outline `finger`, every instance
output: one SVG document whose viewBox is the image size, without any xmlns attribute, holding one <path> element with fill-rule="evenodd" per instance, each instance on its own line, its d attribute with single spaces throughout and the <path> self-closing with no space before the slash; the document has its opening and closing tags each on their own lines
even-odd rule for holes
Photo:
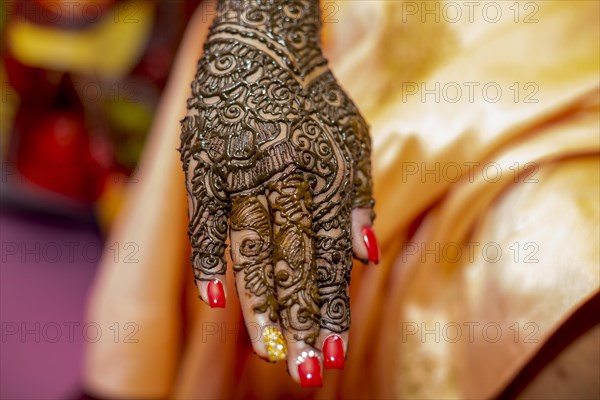
<svg viewBox="0 0 600 400">
<path fill-rule="evenodd" d="M 228 216 L 229 202 L 226 195 L 220 188 L 221 179 L 211 172 L 210 168 L 205 164 L 196 150 L 197 137 L 193 134 L 197 131 L 197 116 L 190 114 L 182 122 L 181 145 L 180 149 L 186 180 L 186 186 L 188 194 L 188 214 L 189 218 L 188 235 L 190 239 L 192 250 L 191 258 L 194 275 L 201 299 L 212 307 L 225 307 L 226 301 L 225 279 L 226 263 L 224 256 L 228 226 L 227 220 Z"/>
<path fill-rule="evenodd" d="M 232 202 L 232 210 L 230 219 L 231 229 L 231 254 L 234 266 L 236 285 L 244 318 L 254 351 L 261 357 L 273 361 L 278 361 L 286 358 L 286 347 L 281 328 L 278 322 L 278 305 L 275 293 L 272 258 L 272 226 L 265 196 L 257 196 L 249 195 L 235 197 Z"/>
<path fill-rule="evenodd" d="M 317 282 L 320 299 L 321 311 L 321 329 L 317 345 L 322 350 L 325 368 L 343 369 L 348 339 L 348 330 L 350 326 L 350 308 L 349 295 L 350 273 L 352 266 L 351 220 L 351 206 L 349 197 L 340 195 L 330 213 L 325 218 L 317 214 L 313 215 L 313 228 L 315 232 L 315 256 L 317 267 Z M 329 222 L 338 221 L 334 224 Z"/>
<path fill-rule="evenodd" d="M 373 210 L 374 205 L 371 170 L 371 141 L 367 124 L 360 115 L 357 110 L 355 116 L 352 120 L 351 125 L 351 141 L 357 145 L 353 146 L 354 169 L 353 174 L 354 191 L 352 203 L 353 210 L 352 215 L 352 228 L 353 248 L 355 256 L 365 264 L 372 262 L 378 264 L 380 255 L 376 237 L 371 227 L 375 216 Z"/>
<path fill-rule="evenodd" d="M 356 208 L 352 210 L 352 247 L 356 258 L 360 260 L 365 264 L 372 262 L 376 264 L 379 264 L 380 254 L 378 244 L 375 234 L 371 226 L 372 222 L 372 213 L 371 208 Z"/>
<path fill-rule="evenodd" d="M 312 238 L 312 197 L 308 183 L 301 174 L 294 174 L 269 184 L 268 200 L 273 222 L 273 236 L 274 240 L 273 257 L 275 268 L 275 282 L 280 310 L 280 319 L 286 338 L 288 350 L 288 370 L 292 378 L 304 386 L 321 386 L 322 382 L 320 352 L 313 347 L 318 336 L 320 315 L 318 291 L 316 284 L 316 265 L 314 259 L 314 246 Z"/>
<path fill-rule="evenodd" d="M 355 144 L 352 146 L 354 162 L 353 181 L 354 185 L 353 208 L 368 208 L 372 210 L 374 205 L 373 194 L 371 168 L 371 142 L 368 126 L 356 109 L 355 114 L 350 124 L 350 132 L 348 140 Z M 373 214 L 370 219 L 375 219 Z"/>
</svg>

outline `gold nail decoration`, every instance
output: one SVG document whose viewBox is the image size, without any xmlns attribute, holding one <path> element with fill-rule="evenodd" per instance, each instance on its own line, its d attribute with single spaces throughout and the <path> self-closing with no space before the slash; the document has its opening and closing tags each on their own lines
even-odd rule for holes
<svg viewBox="0 0 600 400">
<path fill-rule="evenodd" d="M 263 339 L 268 355 L 269 361 L 278 361 L 286 359 L 287 350 L 285 342 L 282 334 L 277 328 L 271 327 L 266 327 L 263 332 Z"/>
</svg>

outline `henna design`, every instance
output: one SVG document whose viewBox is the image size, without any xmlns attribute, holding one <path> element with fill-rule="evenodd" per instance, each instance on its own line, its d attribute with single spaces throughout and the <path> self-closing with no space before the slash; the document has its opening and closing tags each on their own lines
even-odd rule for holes
<svg viewBox="0 0 600 400">
<path fill-rule="evenodd" d="M 349 329 L 350 315 L 348 292 L 352 262 L 351 229 L 351 209 L 373 206 L 370 167 L 370 141 L 367 125 L 357 109 L 327 69 L 320 47 L 320 20 L 318 0 L 263 0 L 241 1 L 221 0 L 192 85 L 192 95 L 188 101 L 188 115 L 183 119 L 180 151 L 188 188 L 190 216 L 189 234 L 192 246 L 192 260 L 196 279 L 203 280 L 225 272 L 224 252 L 228 213 L 232 230 L 249 232 L 239 248 L 241 261 L 233 267 L 236 272 L 245 271 L 244 286 L 256 299 L 254 310 L 258 313 L 267 313 L 271 321 L 281 320 L 283 326 L 299 340 L 314 344 L 320 326 L 338 332 Z M 267 197 L 268 210 L 256 197 L 263 194 Z"/>
<path fill-rule="evenodd" d="M 275 278 L 276 284 L 279 289 L 278 296 L 279 304 L 281 309 L 280 314 L 282 325 L 287 331 L 292 332 L 295 339 L 302 340 L 313 345 L 318 335 L 319 310 L 319 298 L 316 283 L 316 275 L 312 237 L 311 215 L 312 199 L 309 186 L 302 174 L 295 174 L 278 181 L 272 182 L 269 186 L 269 205 L 272 211 L 274 219 L 274 238 L 275 246 L 273 256 L 273 262 L 275 266 Z"/>
<path fill-rule="evenodd" d="M 182 122 L 181 140 L 184 145 L 180 148 L 181 158 L 186 179 L 189 205 L 188 209 L 189 217 L 188 235 L 191 242 L 192 252 L 191 259 L 196 280 L 210 280 L 212 275 L 225 273 L 226 263 L 224 259 L 225 243 L 227 232 L 227 222 L 229 203 L 222 188 L 222 182 L 213 174 L 207 166 L 198 161 L 196 152 L 198 148 L 196 139 L 198 132 L 193 117 L 187 116 Z"/>
<path fill-rule="evenodd" d="M 282 1 L 278 0 L 265 0 L 243 1 L 221 1 L 218 6 L 217 13 L 211 28 L 211 34 L 225 33 L 255 40 L 263 44 L 282 61 L 285 66 L 295 74 L 303 78 L 315 68 L 327 64 L 320 47 L 320 9 L 318 1 L 295 0 Z"/>
<path fill-rule="evenodd" d="M 372 184 L 370 162 L 371 146 L 368 126 L 355 105 L 339 86 L 333 75 L 325 72 L 312 82 L 308 89 L 314 104 L 314 108 L 318 114 L 321 121 L 329 126 L 331 130 L 337 133 L 336 137 L 345 143 L 352 155 L 354 166 L 353 170 L 354 176 L 354 191 L 352 203 L 354 208 L 361 207 L 374 207 L 374 202 L 372 196 Z"/>
<path fill-rule="evenodd" d="M 254 233 L 245 237 L 241 242 L 239 252 L 243 261 L 233 266 L 235 272 L 244 271 L 245 288 L 255 295 L 258 300 L 253 309 L 259 313 L 267 312 L 271 321 L 276 322 L 278 318 L 279 306 L 274 291 L 274 269 L 271 261 L 272 249 L 272 243 L 271 220 L 268 212 L 256 196 L 242 196 L 234 199 L 230 219 L 231 230 L 240 231 L 249 230 Z"/>
</svg>

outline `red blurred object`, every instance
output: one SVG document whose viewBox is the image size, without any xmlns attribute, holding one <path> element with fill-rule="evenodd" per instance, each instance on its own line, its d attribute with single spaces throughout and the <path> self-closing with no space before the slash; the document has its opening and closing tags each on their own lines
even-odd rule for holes
<svg viewBox="0 0 600 400">
<path fill-rule="evenodd" d="M 56 82 L 51 82 L 52 74 L 43 69 L 26 66 L 20 63 L 10 54 L 6 54 L 3 58 L 5 70 L 11 87 L 22 97 L 29 99 L 32 97 L 36 105 L 41 106 L 48 106 L 40 102 L 40 96 L 45 99 L 52 99 L 55 95 L 58 87 Z"/>
<path fill-rule="evenodd" d="M 85 125 L 81 115 L 70 111 L 54 111 L 42 118 L 29 134 L 23 136 L 19 148 L 17 160 L 17 166 L 21 174 L 31 182 L 50 190 L 84 202 L 92 202 L 98 198 L 101 193 L 108 173 L 107 168 L 98 157 L 90 151 L 90 141 L 85 129 Z"/>
</svg>

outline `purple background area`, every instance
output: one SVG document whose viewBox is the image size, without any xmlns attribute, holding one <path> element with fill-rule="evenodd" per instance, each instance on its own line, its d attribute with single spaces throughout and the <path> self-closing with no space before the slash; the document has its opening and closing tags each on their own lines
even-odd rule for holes
<svg viewBox="0 0 600 400">
<path fill-rule="evenodd" d="M 71 222 L 62 218 L 52 219 L 3 211 L 0 215 L 0 239 L 2 246 L 2 260 L 0 272 L 0 318 L 2 326 L 0 361 L 0 398 L 5 399 L 59 399 L 72 398 L 78 394 L 83 351 L 86 340 L 93 340 L 98 333 L 94 325 L 85 330 L 84 310 L 86 298 L 99 260 L 102 244 L 101 237 L 93 223 Z M 108 327 L 101 327 L 103 334 L 112 334 Z"/>
</svg>

